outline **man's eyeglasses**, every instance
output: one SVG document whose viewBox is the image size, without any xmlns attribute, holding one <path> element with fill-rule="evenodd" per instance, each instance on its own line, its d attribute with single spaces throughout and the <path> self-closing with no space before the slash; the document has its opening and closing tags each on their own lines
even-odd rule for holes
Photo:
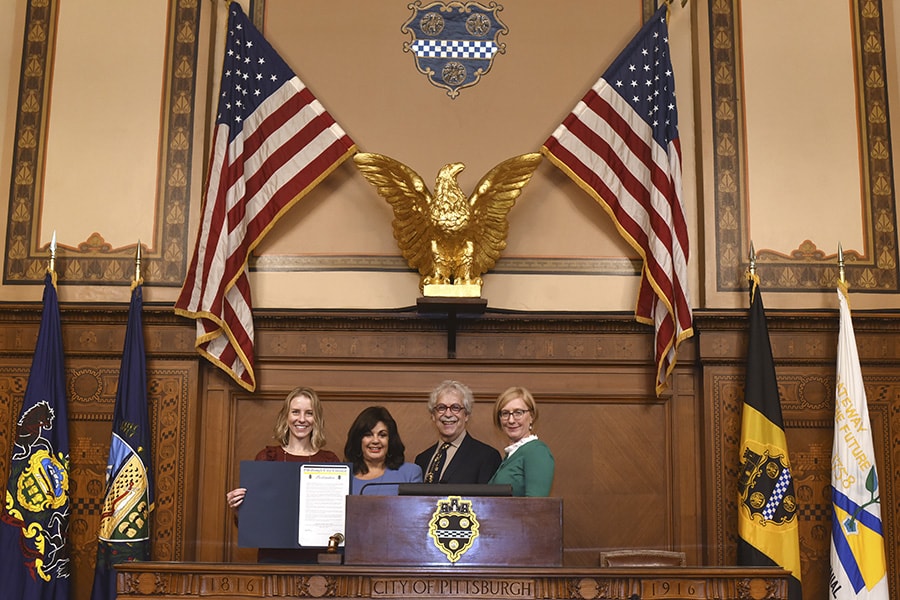
<svg viewBox="0 0 900 600">
<path fill-rule="evenodd" d="M 498 414 L 501 420 L 507 420 L 511 416 L 516 420 L 520 419 L 526 414 L 531 412 L 529 410 L 519 409 L 513 410 L 501 410 Z"/>
<path fill-rule="evenodd" d="M 459 414 L 461 411 L 466 410 L 464 406 L 457 404 L 451 405 L 436 405 L 433 409 L 433 414 L 444 414 L 449 412 L 455 415 Z"/>
</svg>

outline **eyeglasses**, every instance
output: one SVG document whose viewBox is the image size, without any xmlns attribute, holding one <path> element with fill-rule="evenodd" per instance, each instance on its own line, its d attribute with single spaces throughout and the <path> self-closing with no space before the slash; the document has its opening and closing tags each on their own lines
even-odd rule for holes
<svg viewBox="0 0 900 600">
<path fill-rule="evenodd" d="M 455 415 L 459 414 L 461 410 L 465 410 L 464 406 L 457 404 L 451 405 L 436 405 L 433 409 L 433 414 L 444 414 L 449 411 L 451 413 Z"/>
<path fill-rule="evenodd" d="M 507 420 L 511 416 L 516 420 L 521 419 L 525 414 L 530 413 L 530 410 L 518 409 L 513 410 L 501 410 L 498 414 L 501 420 Z"/>
</svg>

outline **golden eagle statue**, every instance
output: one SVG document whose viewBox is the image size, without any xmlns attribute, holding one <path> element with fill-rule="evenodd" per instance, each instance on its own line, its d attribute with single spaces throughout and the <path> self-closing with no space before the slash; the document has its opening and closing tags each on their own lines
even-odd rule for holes
<svg viewBox="0 0 900 600">
<path fill-rule="evenodd" d="M 354 160 L 363 175 L 392 206 L 394 214 L 393 231 L 403 256 L 411 267 L 420 272 L 420 287 L 425 296 L 480 296 L 483 274 L 493 267 L 505 247 L 509 227 L 507 217 L 525 185 L 529 182 L 542 157 L 539 153 L 524 154 L 501 162 L 484 175 L 471 196 L 467 197 L 457 182 L 457 176 L 466 166 L 461 163 L 452 163 L 441 168 L 437 176 L 433 195 L 419 175 L 407 166 L 388 156 L 372 153 L 356 153 Z"/>
</svg>

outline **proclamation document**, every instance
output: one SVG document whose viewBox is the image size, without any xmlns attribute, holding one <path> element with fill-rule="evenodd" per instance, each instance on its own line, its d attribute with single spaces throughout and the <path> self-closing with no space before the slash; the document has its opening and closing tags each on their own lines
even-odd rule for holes
<svg viewBox="0 0 900 600">
<path fill-rule="evenodd" d="M 345 463 L 314 463 L 242 461 L 240 469 L 240 485 L 248 490 L 238 513 L 238 547 L 276 548 L 327 547 L 330 537 L 336 533 L 345 534 L 345 497 L 351 490 L 352 465 Z"/>
<path fill-rule="evenodd" d="M 352 476 L 351 465 L 340 463 L 326 463 L 322 464 L 302 464 L 300 468 L 298 534 L 298 544 L 303 547 L 327 547 L 330 537 L 337 533 L 345 535 L 345 518 L 346 496 L 350 493 Z"/>
</svg>

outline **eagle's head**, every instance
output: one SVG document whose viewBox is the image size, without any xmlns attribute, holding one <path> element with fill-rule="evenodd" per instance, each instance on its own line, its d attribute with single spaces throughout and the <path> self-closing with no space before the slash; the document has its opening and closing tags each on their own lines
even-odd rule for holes
<svg viewBox="0 0 900 600">
<path fill-rule="evenodd" d="M 437 176 L 435 190 L 435 201 L 432 211 L 431 218 L 440 230 L 447 232 L 457 232 L 468 222 L 468 206 L 465 195 L 459 186 L 456 177 L 466 166 L 461 163 L 450 163 L 441 168 Z"/>
<path fill-rule="evenodd" d="M 436 178 L 435 192 L 437 197 L 447 199 L 448 194 L 454 197 L 454 201 L 459 196 L 464 196 L 461 191 L 457 182 L 457 175 L 465 169 L 465 164 L 456 162 L 448 164 L 441 168 Z"/>
</svg>

